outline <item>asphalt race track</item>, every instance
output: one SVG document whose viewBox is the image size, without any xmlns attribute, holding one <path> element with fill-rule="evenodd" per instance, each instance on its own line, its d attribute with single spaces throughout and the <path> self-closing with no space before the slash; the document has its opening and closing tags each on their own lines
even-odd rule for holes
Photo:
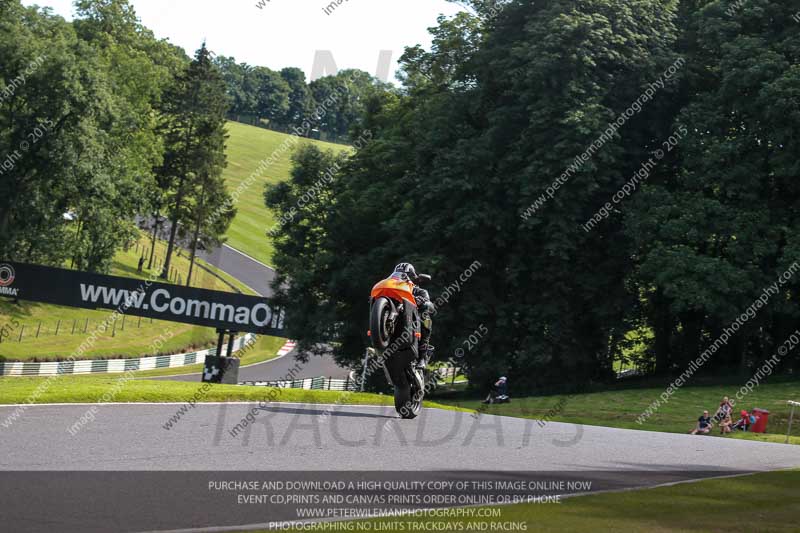
<svg viewBox="0 0 800 533">
<path fill-rule="evenodd" d="M 392 475 L 430 479 L 517 479 L 521 477 L 581 479 L 592 483 L 591 491 L 645 486 L 753 471 L 800 467 L 800 451 L 796 446 L 556 423 L 540 426 L 536 421 L 428 409 L 415 421 L 402 421 L 390 407 L 271 404 L 263 409 L 254 404 L 198 404 L 169 429 L 163 427 L 181 405 L 112 405 L 99 405 L 95 419 L 72 437 L 66 430 L 90 408 L 85 405 L 31 406 L 9 429 L 0 429 L 5 449 L 0 464 L 0 496 L 3 502 L 3 530 L 21 532 L 56 528 L 60 531 L 158 531 L 267 524 L 271 521 L 297 519 L 296 507 L 276 505 L 242 505 L 235 493 L 210 489 L 210 480 L 337 479 Z M 234 434 L 230 433 L 250 412 L 254 422 Z M 0 417 L 5 418 L 13 407 L 0 407 Z"/>
<path fill-rule="evenodd" d="M 266 296 L 271 296 L 273 292 L 270 285 L 275 277 L 275 270 L 227 245 L 224 245 L 211 251 L 198 251 L 198 256 L 202 259 L 222 270 L 248 286 L 260 294 Z"/>
</svg>

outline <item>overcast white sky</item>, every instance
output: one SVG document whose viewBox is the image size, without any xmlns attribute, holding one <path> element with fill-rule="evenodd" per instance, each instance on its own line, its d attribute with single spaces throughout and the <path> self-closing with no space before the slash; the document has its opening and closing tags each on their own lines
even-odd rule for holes
<svg viewBox="0 0 800 533">
<path fill-rule="evenodd" d="M 461 8 L 444 0 L 345 0 L 329 16 L 323 10 L 332 0 L 263 0 L 263 10 L 255 6 L 261 0 L 131 0 L 142 22 L 160 38 L 166 38 L 193 54 L 204 39 L 216 54 L 236 57 L 236 61 L 278 69 L 288 66 L 300 67 L 310 77 L 317 50 L 330 51 L 338 68 L 358 68 L 375 75 L 381 50 L 392 51 L 389 80 L 393 82 L 396 63 L 406 46 L 421 44 L 428 47 L 430 40 L 427 28 L 435 25 L 438 14 L 453 15 Z M 23 0 L 24 4 L 52 7 L 55 13 L 70 19 L 73 11 L 72 0 Z"/>
</svg>

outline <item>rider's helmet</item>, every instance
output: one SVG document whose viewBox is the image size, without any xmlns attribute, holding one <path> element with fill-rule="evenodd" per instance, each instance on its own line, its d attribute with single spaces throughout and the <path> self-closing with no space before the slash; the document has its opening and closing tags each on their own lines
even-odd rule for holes
<svg viewBox="0 0 800 533">
<path fill-rule="evenodd" d="M 401 263 L 396 266 L 394 270 L 394 274 L 403 274 L 409 279 L 413 281 L 418 278 L 416 271 L 413 265 L 409 263 Z"/>
</svg>

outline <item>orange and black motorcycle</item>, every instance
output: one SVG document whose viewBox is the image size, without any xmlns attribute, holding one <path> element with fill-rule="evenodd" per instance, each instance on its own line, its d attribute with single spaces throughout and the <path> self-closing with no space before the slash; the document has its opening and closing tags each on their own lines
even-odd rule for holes
<svg viewBox="0 0 800 533">
<path fill-rule="evenodd" d="M 418 367 L 419 347 L 422 326 L 420 313 L 414 293 L 415 284 L 405 272 L 394 272 L 390 277 L 376 284 L 371 291 L 370 328 L 368 334 L 386 373 L 387 378 L 394 388 L 395 408 L 402 418 L 413 419 L 420 413 L 425 389 L 423 369 Z M 415 277 L 417 283 L 431 281 L 431 276 L 422 274 Z"/>
</svg>

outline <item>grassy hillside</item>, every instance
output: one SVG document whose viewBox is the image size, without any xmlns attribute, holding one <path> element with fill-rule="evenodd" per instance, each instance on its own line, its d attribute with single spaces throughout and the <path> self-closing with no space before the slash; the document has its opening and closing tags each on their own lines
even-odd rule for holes
<svg viewBox="0 0 800 533">
<path fill-rule="evenodd" d="M 636 419 L 664 392 L 664 388 L 631 389 L 572 395 L 526 397 L 520 398 L 513 397 L 513 387 L 512 383 L 512 403 L 486 406 L 481 404 L 479 399 L 468 397 L 462 392 L 436 394 L 434 401 L 486 413 L 539 420 L 576 423 L 590 425 L 676 433 L 688 433 L 695 425 L 703 410 L 707 410 L 713 415 L 724 395 L 736 400 L 735 396 L 741 385 L 687 386 L 680 389 L 651 416 L 640 425 Z M 800 401 L 800 382 L 776 382 L 765 382 L 735 404 L 734 413 L 756 407 L 771 411 L 766 434 L 738 433 L 724 437 L 784 442 L 787 430 L 790 410 L 787 400 Z M 792 429 L 792 443 L 800 445 L 800 408 L 797 408 Z M 715 425 L 713 436 L 719 434 Z"/>
<path fill-rule="evenodd" d="M 268 167 L 264 173 L 256 177 L 240 196 L 236 207 L 238 212 L 227 234 L 229 245 L 267 264 L 271 262 L 273 250 L 266 233 L 273 225 L 277 217 L 265 207 L 263 199 L 264 186 L 268 183 L 275 183 L 289 178 L 291 149 L 281 148 L 292 136 L 234 122 L 228 122 L 229 137 L 226 150 L 228 166 L 224 174 L 230 193 L 234 191 L 252 175 L 262 161 L 276 155 L 276 162 Z M 302 139 L 295 147 L 303 143 L 313 143 L 324 149 L 330 149 L 337 152 L 348 149 L 344 146 L 312 140 Z"/>
<path fill-rule="evenodd" d="M 40 361 L 64 359 L 74 352 L 94 329 L 111 315 L 111 310 L 89 310 L 26 302 L 15 304 L 9 299 L 2 298 L 0 302 L 0 325 L 19 323 L 19 327 L 11 328 L 0 344 L 0 360 L 21 361 Z M 118 321 L 115 329 L 107 330 L 81 359 L 148 356 L 160 353 L 174 353 L 213 345 L 217 336 L 211 328 L 126 316 L 124 322 Z M 137 271 L 138 260 L 143 250 L 150 251 L 150 240 L 144 236 L 128 250 L 117 253 L 111 274 L 145 280 L 150 274 Z M 204 265 L 218 275 L 211 275 L 204 269 L 195 267 L 192 285 L 213 290 L 232 292 L 234 287 L 248 294 L 254 294 L 252 290 L 210 266 Z M 181 280 L 186 280 L 189 264 L 187 253 L 183 252 L 181 256 L 173 256 L 173 265 Z M 166 249 L 165 243 L 157 241 L 155 257 L 163 260 Z"/>
</svg>

